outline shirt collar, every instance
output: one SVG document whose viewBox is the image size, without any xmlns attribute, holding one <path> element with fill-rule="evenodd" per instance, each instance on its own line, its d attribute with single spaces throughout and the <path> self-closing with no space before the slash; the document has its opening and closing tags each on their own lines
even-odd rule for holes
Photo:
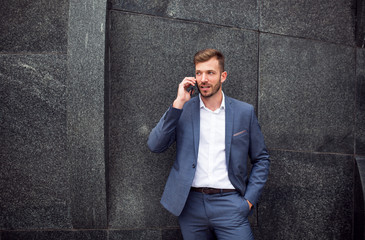
<svg viewBox="0 0 365 240">
<path fill-rule="evenodd" d="M 223 92 L 222 90 L 222 101 L 220 107 L 213 112 L 218 112 L 223 109 L 225 109 L 225 96 Z M 201 98 L 201 96 L 199 93 L 200 107 L 201 108 L 203 108 L 209 111 L 211 111 L 210 109 L 206 108 L 206 105 L 205 107 L 204 103 Z"/>
</svg>

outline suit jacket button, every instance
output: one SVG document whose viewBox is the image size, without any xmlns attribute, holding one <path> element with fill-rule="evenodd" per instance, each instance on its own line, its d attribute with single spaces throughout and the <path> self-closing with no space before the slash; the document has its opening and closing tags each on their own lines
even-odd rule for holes
<svg viewBox="0 0 365 240">
<path fill-rule="evenodd" d="M 192 164 L 192 168 L 195 168 L 197 166 L 194 164 Z"/>
</svg>

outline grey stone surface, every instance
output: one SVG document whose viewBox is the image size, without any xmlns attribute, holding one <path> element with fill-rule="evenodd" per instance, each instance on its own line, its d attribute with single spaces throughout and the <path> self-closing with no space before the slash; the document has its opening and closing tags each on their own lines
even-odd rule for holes
<svg viewBox="0 0 365 240">
<path fill-rule="evenodd" d="M 72 201 L 72 223 L 74 228 L 103 228 L 107 226 L 107 217 L 105 169 L 104 106 L 105 28 L 106 0 L 90 1 L 71 0 L 70 7 L 68 41 L 68 68 L 69 72 L 67 84 L 67 156 L 71 163 Z"/>
<path fill-rule="evenodd" d="M 258 211 L 259 215 L 258 221 L 261 228 L 256 231 L 256 239 L 352 239 L 353 173 L 354 160 L 351 155 L 323 154 L 277 151 L 270 151 L 272 162 L 270 176 L 262 195 Z"/>
<path fill-rule="evenodd" d="M 45 0 L 32 0 L 34 1 L 24 0 L 15 1 L 9 0 L 2 0 L 0 7 L 0 52 L 9 52 L 13 53 L 24 52 L 34 52 L 38 53 L 43 52 L 51 53 L 60 52 L 65 53 L 67 48 L 67 25 L 69 0 L 61 0 L 52 2 Z"/>
<path fill-rule="evenodd" d="M 260 79 L 259 102 L 259 119 L 269 148 L 302 151 L 331 152 L 340 153 L 354 153 L 354 110 L 355 88 L 355 52 L 354 48 L 332 44 L 327 44 L 315 41 L 278 36 L 267 34 L 260 34 Z"/>
<path fill-rule="evenodd" d="M 71 227 L 69 212 L 70 205 L 69 192 L 69 166 L 66 156 L 66 111 L 65 107 L 66 101 L 65 97 L 66 85 L 66 55 L 0 55 L 0 76 L 1 80 L 0 89 L 0 179 L 0 229 L 9 229 L 66 228 Z"/>
<path fill-rule="evenodd" d="M 112 5 L 112 9 L 116 9 L 160 16 L 200 22 L 211 23 L 219 25 L 231 26 L 258 30 L 258 6 L 256 0 L 243 0 L 239 1 L 231 0 L 222 1 L 216 0 L 191 1 L 187 0 L 171 0 L 155 1 L 149 0 L 145 1 L 133 0 L 111 0 Z"/>
<path fill-rule="evenodd" d="M 109 233 L 109 239 L 107 240 L 117 240 L 121 239 L 136 240 L 144 240 L 157 239 L 161 239 L 161 232 L 160 230 L 146 229 L 138 229 L 134 230 L 111 230 Z"/>
<path fill-rule="evenodd" d="M 3 240 L 41 240 L 108 240 L 107 231 L 100 230 L 78 231 L 65 231 L 53 230 L 51 231 L 8 231 L 0 232 L 0 239 Z"/>
<path fill-rule="evenodd" d="M 301 1 L 279 0 L 264 0 L 260 2 L 260 30 L 264 32 L 276 33 L 277 34 L 301 37 L 351 45 L 355 45 L 355 1 L 337 1 L 327 0 L 321 1 L 311 0 Z"/>
<path fill-rule="evenodd" d="M 155 125 L 176 96 L 177 86 L 185 76 L 194 76 L 194 67 L 192 61 L 193 56 L 196 51 L 208 47 L 219 48 L 227 57 L 228 80 L 223 89 L 227 95 L 255 104 L 256 100 L 257 68 L 257 37 L 255 33 L 235 29 L 218 27 L 140 15 L 112 12 L 111 18 L 110 41 L 111 67 L 110 137 L 110 166 L 109 170 L 110 182 L 109 203 L 110 207 L 109 224 L 112 228 L 170 226 L 177 226 L 177 220 L 164 210 L 159 202 L 167 176 L 174 159 L 174 147 L 162 154 L 151 154 L 146 145 L 147 138 L 151 130 Z"/>
<path fill-rule="evenodd" d="M 356 139 L 356 154 L 359 155 L 365 156 L 365 49 L 357 49 L 357 67 L 356 71 L 357 75 L 357 96 L 356 107 L 357 105 L 356 112 L 356 127 L 355 131 Z"/>
<path fill-rule="evenodd" d="M 162 231 L 162 238 L 160 239 L 165 240 L 183 240 L 182 234 L 180 230 L 181 229 L 165 229 L 163 230 Z"/>
</svg>

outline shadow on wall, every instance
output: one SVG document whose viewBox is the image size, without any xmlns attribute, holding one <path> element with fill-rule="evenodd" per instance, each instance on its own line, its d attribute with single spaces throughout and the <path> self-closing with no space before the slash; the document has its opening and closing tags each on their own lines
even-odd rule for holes
<svg viewBox="0 0 365 240">
<path fill-rule="evenodd" d="M 359 157 L 357 158 L 356 159 L 355 180 L 354 193 L 354 239 L 363 240 L 365 239 L 365 208 L 364 210 L 365 204 L 365 157 Z"/>
<path fill-rule="evenodd" d="M 356 29 L 355 27 L 356 46 L 364 48 L 365 46 L 365 5 L 363 0 L 356 0 Z"/>
</svg>

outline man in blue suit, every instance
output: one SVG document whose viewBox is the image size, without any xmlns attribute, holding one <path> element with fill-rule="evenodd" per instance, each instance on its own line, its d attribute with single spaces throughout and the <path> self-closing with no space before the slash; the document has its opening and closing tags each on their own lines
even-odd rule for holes
<svg viewBox="0 0 365 240">
<path fill-rule="evenodd" d="M 186 77 L 179 85 L 176 99 L 163 116 L 155 128 L 151 131 L 148 141 L 148 146 L 152 152 L 163 152 L 174 142 L 176 142 L 176 158 L 167 181 L 161 201 L 162 205 L 173 214 L 179 217 L 179 222 L 184 239 L 191 240 L 213 239 L 215 235 L 218 239 L 253 239 L 248 217 L 258 200 L 268 176 L 270 161 L 259 125 L 252 106 L 224 95 L 222 91 L 222 83 L 227 79 L 227 73 L 224 69 L 224 57 L 221 52 L 214 49 L 205 49 L 195 54 L 194 61 L 196 72 L 196 77 Z M 200 94 L 196 97 L 191 98 L 191 86 L 196 86 Z M 250 174 L 248 170 L 248 158 L 252 165 Z"/>
</svg>

